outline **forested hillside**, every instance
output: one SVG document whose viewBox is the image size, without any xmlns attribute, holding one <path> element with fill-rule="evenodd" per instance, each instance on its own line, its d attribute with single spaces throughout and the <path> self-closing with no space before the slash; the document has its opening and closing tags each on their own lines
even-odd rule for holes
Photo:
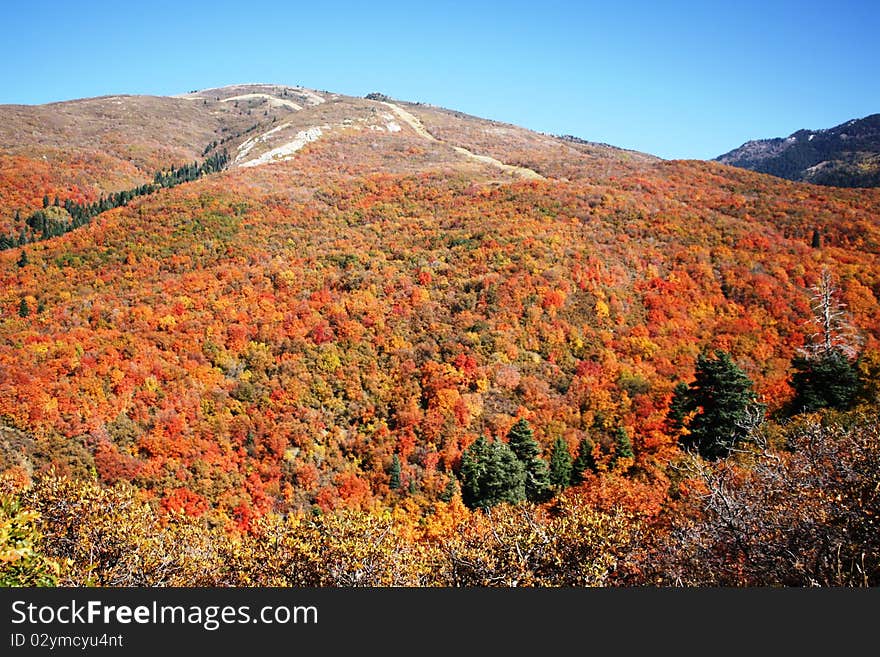
<svg viewBox="0 0 880 657">
<path fill-rule="evenodd" d="M 880 191 L 811 187 L 705 161 L 673 161 L 537 133 L 428 106 L 283 88 L 207 90 L 174 100 L 216 121 L 175 136 L 184 145 L 128 165 L 89 159 L 83 146 L 53 153 L 46 168 L 30 166 L 43 145 L 6 147 L 0 172 L 0 211 L 8 237 L 0 256 L 0 470 L 6 471 L 0 524 L 26 538 L 0 580 L 33 577 L 60 584 L 331 585 L 877 584 L 877 399 L 880 373 Z M 809 563 L 789 560 L 792 544 L 809 551 Z M 64 229 L 50 230 L 33 216 L 54 217 Z M 90 208 L 87 221 L 71 222 L 78 207 Z"/>
</svg>

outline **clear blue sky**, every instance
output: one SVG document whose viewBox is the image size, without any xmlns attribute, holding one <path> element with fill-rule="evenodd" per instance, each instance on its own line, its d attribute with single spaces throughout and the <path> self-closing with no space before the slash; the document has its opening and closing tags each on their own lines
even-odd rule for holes
<svg viewBox="0 0 880 657">
<path fill-rule="evenodd" d="M 170 94 L 240 82 L 291 83 L 358 96 L 377 90 L 401 99 L 427 102 L 552 133 L 574 135 L 672 158 L 712 158 L 752 138 L 786 135 L 800 128 L 822 128 L 880 111 L 880 0 L 800 1 L 570 1 L 370 2 L 223 0 L 84 1 L 4 0 L 0 15 L 0 103 L 35 103 L 117 93 Z"/>
</svg>

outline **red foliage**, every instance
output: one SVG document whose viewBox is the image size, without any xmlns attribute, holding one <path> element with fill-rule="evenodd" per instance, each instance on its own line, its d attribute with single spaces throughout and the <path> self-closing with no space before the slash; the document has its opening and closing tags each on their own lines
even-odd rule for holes
<svg viewBox="0 0 880 657">
<path fill-rule="evenodd" d="M 807 291 L 825 265 L 832 268 L 867 349 L 880 347 L 880 191 L 811 188 L 707 163 L 666 162 L 604 180 L 543 181 L 495 185 L 439 174 L 326 176 L 336 145 L 317 142 L 292 163 L 224 174 L 143 198 L 65 236 L 28 246 L 28 265 L 18 267 L 19 250 L 0 251 L 0 418 L 32 434 L 71 441 L 126 418 L 128 424 L 90 447 L 98 475 L 106 482 L 129 481 L 156 492 L 166 507 L 202 513 L 209 505 L 244 528 L 268 509 L 362 507 L 387 501 L 387 465 L 397 452 L 417 501 L 434 501 L 465 446 L 481 434 L 502 438 L 524 407 L 545 455 L 560 434 L 573 446 L 588 435 L 607 461 L 618 427 L 631 434 L 637 457 L 629 475 L 605 474 L 582 492 L 601 507 L 614 499 L 652 514 L 667 486 L 650 472 L 676 451 L 663 422 L 675 380 L 689 380 L 700 348 L 724 347 L 744 369 L 772 410 L 787 402 L 790 358 L 802 343 L 810 312 Z M 63 176 L 15 159 L 4 159 L 0 216 L 56 190 L 89 196 L 88 186 L 60 187 Z M 820 250 L 809 246 L 814 225 L 828 237 Z M 18 316 L 22 298 L 34 312 Z"/>
<path fill-rule="evenodd" d="M 193 492 L 185 488 L 177 488 L 164 496 L 160 503 L 161 508 L 167 512 L 183 513 L 192 516 L 197 517 L 203 514 L 208 510 L 210 506 L 208 502 L 204 497 Z"/>
</svg>

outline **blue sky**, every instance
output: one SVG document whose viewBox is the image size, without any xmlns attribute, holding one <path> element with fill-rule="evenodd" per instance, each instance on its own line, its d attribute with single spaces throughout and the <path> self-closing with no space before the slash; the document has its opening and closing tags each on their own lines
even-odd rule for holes
<svg viewBox="0 0 880 657">
<path fill-rule="evenodd" d="M 35 103 L 117 93 L 170 94 L 240 82 L 291 83 L 358 96 L 377 90 L 401 99 L 428 102 L 550 133 L 574 135 L 672 158 L 712 158 L 749 139 L 786 135 L 797 129 L 830 127 L 846 120 L 880 112 L 880 4 L 877 0 L 696 2 L 552 2 L 420 2 L 246 1 L 46 2 L 38 0 L 6 0 L 0 10 L 0 103 Z"/>
</svg>

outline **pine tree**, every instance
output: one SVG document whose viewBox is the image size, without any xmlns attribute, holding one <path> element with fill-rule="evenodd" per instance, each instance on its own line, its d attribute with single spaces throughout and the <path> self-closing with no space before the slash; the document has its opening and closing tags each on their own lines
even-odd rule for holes
<svg viewBox="0 0 880 657">
<path fill-rule="evenodd" d="M 677 410 L 683 409 L 695 413 L 686 426 L 688 432 L 678 439 L 683 448 L 695 448 L 704 459 L 716 459 L 726 457 L 733 447 L 744 439 L 756 421 L 763 418 L 764 406 L 757 403 L 752 383 L 726 352 L 716 350 L 712 359 L 704 353 L 698 356 L 694 381 L 688 387 L 687 396 L 676 403 Z"/>
<path fill-rule="evenodd" d="M 42 200 L 42 206 L 44 209 L 49 207 L 50 203 L 50 200 L 48 194 L 44 194 L 44 196 Z"/>
<path fill-rule="evenodd" d="M 622 427 L 618 427 L 614 433 L 615 441 L 615 445 L 610 464 L 610 468 L 615 468 L 621 459 L 630 459 L 634 458 L 634 454 L 631 441 L 627 432 Z"/>
<path fill-rule="evenodd" d="M 579 443 L 577 455 L 572 465 L 571 484 L 576 486 L 584 482 L 584 473 L 597 471 L 597 466 L 594 455 L 595 446 L 593 442 L 589 437 L 585 437 Z"/>
<path fill-rule="evenodd" d="M 392 490 L 398 490 L 401 485 L 401 464 L 398 455 L 394 453 L 392 460 L 392 462 L 389 474 L 389 488 Z"/>
<path fill-rule="evenodd" d="M 673 395 L 667 415 L 667 422 L 671 430 L 674 432 L 680 431 L 684 426 L 688 414 L 694 411 L 689 385 L 683 381 L 677 383 L 674 389 Z"/>
<path fill-rule="evenodd" d="M 617 459 L 629 459 L 634 458 L 634 454 L 630 437 L 625 429 L 619 426 L 616 432 L 615 457 Z"/>
<path fill-rule="evenodd" d="M 839 301 L 839 291 L 833 280 L 830 270 L 826 268 L 822 272 L 818 283 L 812 288 L 811 303 L 813 317 L 808 325 L 814 331 L 807 336 L 807 344 L 792 360 L 793 373 L 790 381 L 795 393 L 789 409 L 792 414 L 815 411 L 824 408 L 847 410 L 853 403 L 860 387 L 859 376 L 855 365 L 861 340 L 858 334 L 851 324 L 843 303 Z"/>
<path fill-rule="evenodd" d="M 515 504 L 527 500 L 527 474 L 522 464 L 511 449 L 503 441 L 497 440 L 491 443 L 489 453 L 489 461 L 482 487 L 483 501 L 482 506 L 486 507 L 501 503 Z"/>
<path fill-rule="evenodd" d="M 477 508 L 481 504 L 483 497 L 481 489 L 486 476 L 486 471 L 489 458 L 489 442 L 481 436 L 463 452 L 459 474 L 461 482 L 462 501 L 470 508 Z"/>
<path fill-rule="evenodd" d="M 487 508 L 503 502 L 517 503 L 526 499 L 525 483 L 526 475 L 522 464 L 506 444 L 500 441 L 489 442 L 482 435 L 463 454 L 460 472 L 462 496 L 463 502 L 470 508 Z"/>
<path fill-rule="evenodd" d="M 549 475 L 551 485 L 557 490 L 561 490 L 568 486 L 571 480 L 573 467 L 573 461 L 566 442 L 561 436 L 555 440 L 550 460 Z"/>
<path fill-rule="evenodd" d="M 22 268 L 29 264 L 29 260 L 25 249 L 22 249 L 20 255 L 19 259 L 17 261 L 17 267 Z"/>
<path fill-rule="evenodd" d="M 814 356 L 796 356 L 792 362 L 794 372 L 791 378 L 791 384 L 795 391 L 795 395 L 791 403 L 792 414 L 816 411 L 823 408 L 845 410 L 851 407 L 860 388 L 860 382 L 856 367 L 840 350 L 832 349 Z"/>
<path fill-rule="evenodd" d="M 23 296 L 20 300 L 19 309 L 18 313 L 21 318 L 27 318 L 30 314 L 30 309 L 26 299 Z"/>
<path fill-rule="evenodd" d="M 551 492 L 549 469 L 546 462 L 539 455 L 539 447 L 533 436 L 533 432 L 527 420 L 520 418 L 507 433 L 508 445 L 519 461 L 523 464 L 526 474 L 526 496 L 529 501 L 539 502 L 549 499 Z"/>
</svg>

